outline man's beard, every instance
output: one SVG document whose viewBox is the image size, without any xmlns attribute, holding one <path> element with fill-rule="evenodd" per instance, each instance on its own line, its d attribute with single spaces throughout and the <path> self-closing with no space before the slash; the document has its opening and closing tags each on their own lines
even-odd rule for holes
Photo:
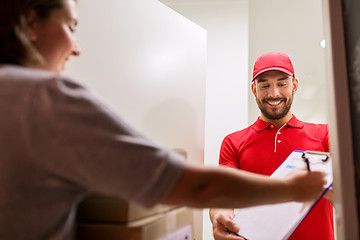
<svg viewBox="0 0 360 240">
<path fill-rule="evenodd" d="M 260 110 L 265 117 L 271 120 L 278 120 L 286 116 L 290 110 L 292 103 L 294 94 L 293 93 L 289 99 L 283 98 L 268 98 L 261 101 L 257 98 L 256 99 L 257 104 Z M 277 110 L 279 109 L 273 109 L 267 110 L 265 106 L 267 105 L 267 101 L 281 101 L 285 104 L 284 105 L 279 113 Z M 271 110 L 275 110 L 276 111 L 271 111 Z"/>
</svg>

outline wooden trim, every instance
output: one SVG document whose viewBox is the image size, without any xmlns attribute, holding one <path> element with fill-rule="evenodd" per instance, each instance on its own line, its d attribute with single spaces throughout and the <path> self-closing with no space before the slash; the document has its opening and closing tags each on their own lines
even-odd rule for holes
<svg viewBox="0 0 360 240">
<path fill-rule="evenodd" d="M 329 100 L 329 117 L 330 139 L 330 147 L 333 159 L 334 189 L 334 201 L 336 225 L 336 239 L 341 240 L 345 239 L 358 240 L 359 238 L 358 210 L 357 210 L 354 161 L 353 153 L 352 138 L 350 103 L 346 58 L 343 22 L 342 5 L 341 0 L 323 0 L 323 8 L 326 45 L 326 64 L 328 84 Z"/>
</svg>

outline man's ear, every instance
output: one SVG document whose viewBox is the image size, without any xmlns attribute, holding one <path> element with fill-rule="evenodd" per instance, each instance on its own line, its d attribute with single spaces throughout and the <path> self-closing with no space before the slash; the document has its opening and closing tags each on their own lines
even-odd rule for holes
<svg viewBox="0 0 360 240">
<path fill-rule="evenodd" d="M 297 92 L 298 88 L 298 79 L 296 78 L 294 78 L 293 83 L 293 94 L 295 94 Z"/>
<path fill-rule="evenodd" d="M 256 80 L 254 80 L 251 85 L 251 89 L 253 93 L 253 94 L 256 98 L 256 85 L 254 81 Z"/>
</svg>

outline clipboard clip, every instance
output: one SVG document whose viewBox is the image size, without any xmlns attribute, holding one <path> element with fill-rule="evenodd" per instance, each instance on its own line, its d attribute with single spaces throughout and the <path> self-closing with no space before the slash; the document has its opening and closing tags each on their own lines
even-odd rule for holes
<svg viewBox="0 0 360 240">
<path fill-rule="evenodd" d="M 304 161 L 307 167 L 308 171 L 310 171 L 310 163 L 313 164 L 315 164 L 328 161 L 330 154 L 325 152 L 308 151 L 304 151 L 301 157 Z M 315 155 L 319 155 L 318 157 Z M 321 161 L 318 160 L 320 159 Z"/>
<path fill-rule="evenodd" d="M 324 162 L 328 161 L 329 157 L 330 157 L 330 153 L 326 152 L 312 151 L 306 151 L 302 154 L 304 155 L 305 154 L 318 155 L 325 156 L 325 158 L 321 158 L 321 161 Z"/>
</svg>

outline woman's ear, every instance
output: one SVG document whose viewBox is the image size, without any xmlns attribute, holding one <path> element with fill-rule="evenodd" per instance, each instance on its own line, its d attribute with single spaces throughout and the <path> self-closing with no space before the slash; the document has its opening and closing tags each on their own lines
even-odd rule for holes
<svg viewBox="0 0 360 240">
<path fill-rule="evenodd" d="M 36 30 L 38 22 L 38 19 L 36 13 L 33 11 L 31 11 L 26 17 L 27 36 L 31 42 L 35 42 L 37 39 L 37 35 Z"/>
<path fill-rule="evenodd" d="M 35 32 L 36 31 L 31 30 L 33 29 L 28 29 L 27 33 L 28 37 L 31 42 L 35 42 L 37 40 L 37 36 Z"/>
</svg>

